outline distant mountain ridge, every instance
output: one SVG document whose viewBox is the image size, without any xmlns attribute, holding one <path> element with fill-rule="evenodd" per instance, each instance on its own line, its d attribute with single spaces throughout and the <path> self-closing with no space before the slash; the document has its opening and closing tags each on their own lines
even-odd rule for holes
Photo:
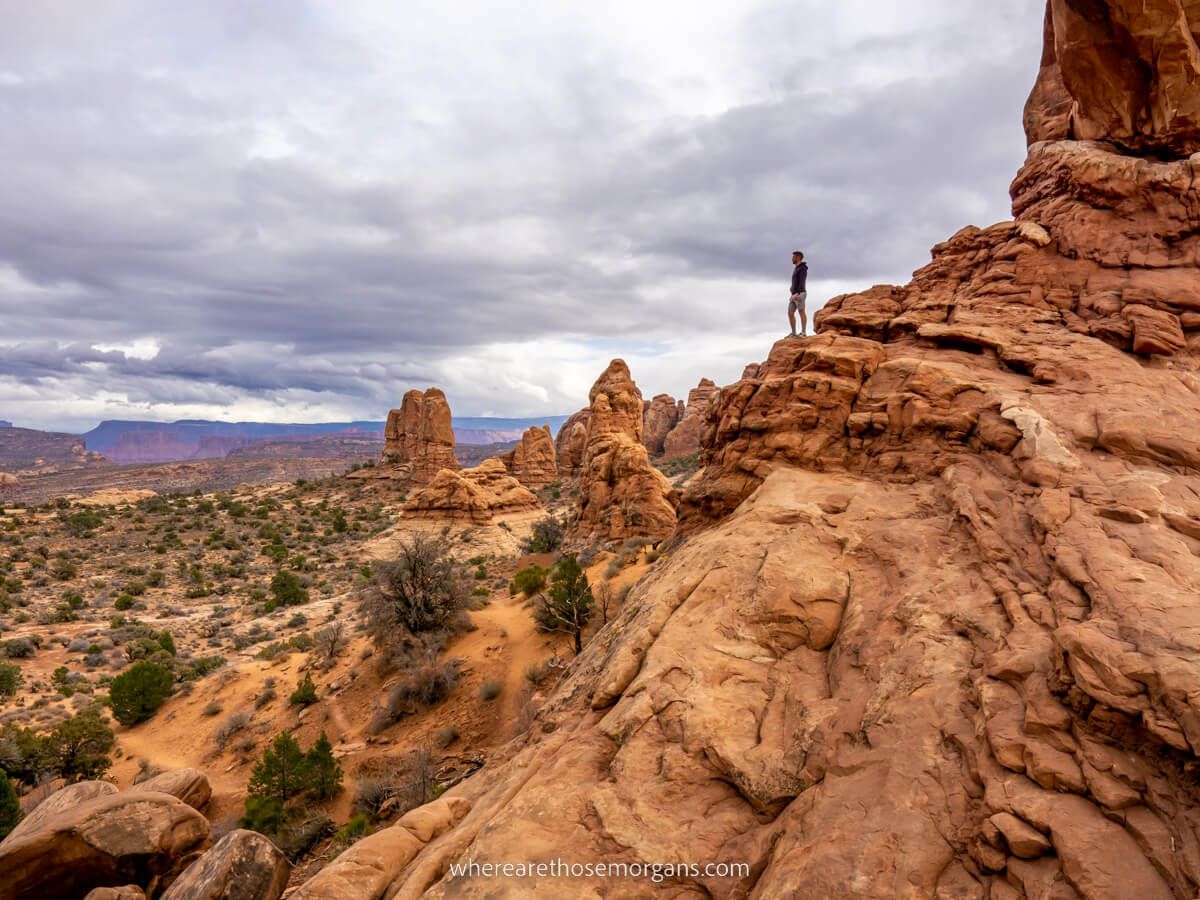
<svg viewBox="0 0 1200 900">
<path fill-rule="evenodd" d="M 335 435 L 383 442 L 384 421 L 360 421 L 325 423 L 278 423 L 183 420 L 168 423 L 134 420 L 107 420 L 82 435 L 89 450 L 101 453 L 109 460 L 120 463 L 147 463 L 220 458 L 262 442 L 304 442 Z M 466 444 L 489 444 L 517 440 L 529 426 L 549 425 L 555 434 L 568 416 L 544 416 L 527 418 L 455 417 L 452 422 L 457 443 Z"/>
</svg>

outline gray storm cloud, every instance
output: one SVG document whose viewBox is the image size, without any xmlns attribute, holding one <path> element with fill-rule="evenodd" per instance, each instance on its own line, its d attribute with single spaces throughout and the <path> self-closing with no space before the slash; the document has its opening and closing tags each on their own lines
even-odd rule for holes
<svg viewBox="0 0 1200 900">
<path fill-rule="evenodd" d="M 461 415 L 553 413 L 576 409 L 609 355 L 625 354 L 646 391 L 682 393 L 702 375 L 730 379 L 783 329 L 779 297 L 793 243 L 809 250 L 815 297 L 908 277 L 933 244 L 969 222 L 984 224 L 1007 216 L 1007 186 L 1023 155 L 1019 108 L 1035 73 L 1040 40 L 1040 4 L 933 1 L 880 11 L 878 4 L 759 3 L 711 13 L 690 4 L 615 2 L 585 13 L 535 4 L 233 3 L 112 2 L 80 10 L 74 2 L 0 3 L 0 365 L 0 416 L 29 426 L 87 428 L 100 417 L 380 418 L 405 388 L 441 382 Z"/>
</svg>

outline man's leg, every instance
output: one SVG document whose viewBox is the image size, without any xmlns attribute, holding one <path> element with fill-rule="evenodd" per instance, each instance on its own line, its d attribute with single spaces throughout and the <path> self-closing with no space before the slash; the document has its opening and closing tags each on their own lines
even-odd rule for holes
<svg viewBox="0 0 1200 900">
<path fill-rule="evenodd" d="M 796 306 L 798 307 L 801 321 L 801 335 L 807 335 L 807 326 L 806 303 L 807 293 L 805 292 L 798 295 Z M 793 331 L 795 330 L 793 324 Z"/>
<path fill-rule="evenodd" d="M 791 333 L 794 337 L 796 334 L 796 317 L 795 319 L 796 306 L 795 297 L 790 297 L 788 305 L 788 316 L 790 325 Z"/>
</svg>

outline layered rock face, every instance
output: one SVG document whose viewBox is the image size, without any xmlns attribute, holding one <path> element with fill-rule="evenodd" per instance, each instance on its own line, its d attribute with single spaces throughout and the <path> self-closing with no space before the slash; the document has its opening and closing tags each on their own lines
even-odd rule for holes
<svg viewBox="0 0 1200 900">
<path fill-rule="evenodd" d="M 405 502 L 404 512 L 406 516 L 470 522 L 481 525 L 492 524 L 496 516 L 536 510 L 541 508 L 537 498 L 508 472 L 503 462 L 497 458 L 493 458 L 472 469 L 457 471 L 442 469 L 429 484 L 416 492 Z"/>
<path fill-rule="evenodd" d="M 679 421 L 664 440 L 663 457 L 668 460 L 690 455 L 699 451 L 705 427 L 705 420 L 710 403 L 719 390 L 716 384 L 708 379 L 702 379 L 697 387 L 690 391 L 685 409 Z"/>
<path fill-rule="evenodd" d="M 677 424 L 684 413 L 684 404 L 665 394 L 655 395 L 652 400 L 644 403 L 643 424 L 643 442 L 651 456 L 662 456 L 666 437 Z"/>
<path fill-rule="evenodd" d="M 389 412 L 385 428 L 385 446 L 382 456 L 382 462 L 399 467 L 405 478 L 414 483 L 429 483 L 442 468 L 456 471 L 461 467 L 454 455 L 455 438 L 451 424 L 451 414 L 444 392 L 436 388 L 430 388 L 423 393 L 413 390 L 405 394 L 400 408 Z"/>
<path fill-rule="evenodd" d="M 619 616 L 590 642 L 509 763 L 452 791 L 473 801 L 470 814 L 439 844 L 420 853 L 397 879 L 397 896 L 519 896 L 533 881 L 445 880 L 448 862 L 524 859 L 744 862 L 748 873 L 731 879 L 690 873 L 657 887 L 644 881 L 612 884 L 613 896 L 1192 898 L 1200 886 L 1200 439 L 1198 320 L 1199 161 L 1158 162 L 1119 155 L 1109 144 L 1062 142 L 1035 145 L 1013 188 L 1015 221 L 955 234 L 909 284 L 837 298 L 817 317 L 818 337 L 783 341 L 714 402 L 707 418 L 702 472 L 683 496 L 681 540 L 631 592 Z M 1117 15 L 1118 3 L 1096 3 L 1092 14 Z M 593 404 L 593 418 L 612 419 L 606 404 Z M 1166 145 L 1185 136 L 1160 130 Z"/>
<path fill-rule="evenodd" d="M 538 427 L 534 426 L 525 431 L 519 444 L 511 453 L 503 455 L 502 459 L 509 472 L 523 485 L 536 489 L 553 483 L 558 477 L 557 450 L 549 426 Z"/>
<path fill-rule="evenodd" d="M 624 361 L 613 360 L 591 389 L 586 445 L 580 476 L 580 502 L 578 515 L 570 529 L 570 537 L 578 543 L 609 543 L 641 535 L 656 540 L 666 537 L 674 530 L 676 519 L 672 490 L 668 481 L 650 462 L 647 450 L 642 442 L 643 410 L 642 397 Z"/>
<path fill-rule="evenodd" d="M 1041 72 L 1026 109 L 1025 124 L 1030 142 L 1071 139 L 1110 141 L 1130 151 L 1182 158 L 1200 150 L 1200 94 L 1195 87 L 1200 79 L 1200 2 L 1189 0 L 1048 0 Z"/>
<path fill-rule="evenodd" d="M 590 416 L 590 408 L 584 408 L 571 416 L 559 430 L 556 440 L 557 463 L 560 476 L 573 478 L 578 476 L 582 468 L 587 443 L 588 423 Z"/>
</svg>

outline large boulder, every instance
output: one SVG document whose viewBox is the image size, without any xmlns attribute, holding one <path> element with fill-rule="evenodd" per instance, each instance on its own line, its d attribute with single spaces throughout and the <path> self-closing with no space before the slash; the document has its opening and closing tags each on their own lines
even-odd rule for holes
<svg viewBox="0 0 1200 900">
<path fill-rule="evenodd" d="M 133 792 L 157 792 L 169 794 L 176 797 L 202 813 L 207 805 L 212 793 L 211 787 L 207 776 L 199 770 L 192 768 L 182 768 L 161 773 L 135 785 L 129 789 Z"/>
<path fill-rule="evenodd" d="M 382 462 L 392 466 L 401 477 L 413 484 L 429 483 L 443 468 L 455 471 L 461 467 L 454 453 L 455 442 L 450 409 L 443 390 L 430 388 L 424 392 L 413 390 L 405 394 L 400 408 L 389 411 L 385 429 L 385 445 L 382 455 Z"/>
<path fill-rule="evenodd" d="M 35 806 L 0 843 L 0 847 L 25 835 L 37 831 L 45 821 L 94 798 L 115 794 L 119 791 L 113 783 L 102 781 L 82 781 L 62 788 L 51 794 Z"/>
<path fill-rule="evenodd" d="M 1163 154 L 1181 158 L 1200 150 L 1200 75 L 1200 6 L 1193 0 L 1048 0 L 1041 71 L 1026 108 L 1025 124 L 1029 142 L 1072 139 L 1109 141 L 1134 152 Z"/>
<path fill-rule="evenodd" d="M 570 529 L 570 537 L 577 543 L 612 543 L 636 536 L 657 540 L 668 536 L 674 529 L 676 521 L 674 494 L 668 481 L 651 463 L 642 439 L 643 420 L 641 395 L 624 360 L 612 361 L 591 390 L 586 447 L 580 478 L 580 510 Z"/>
<path fill-rule="evenodd" d="M 0 844 L 0 896 L 74 900 L 96 887 L 135 884 L 145 886 L 149 892 L 172 879 L 209 845 L 209 824 L 202 815 L 174 796 L 151 792 L 123 792 L 92 797 L 38 819 L 33 827 L 14 832 Z"/>
<path fill-rule="evenodd" d="M 228 833 L 187 868 L 162 896 L 160 900 L 277 900 L 287 885 L 291 868 L 284 854 L 268 839 L 257 832 L 239 829 Z"/>
</svg>

